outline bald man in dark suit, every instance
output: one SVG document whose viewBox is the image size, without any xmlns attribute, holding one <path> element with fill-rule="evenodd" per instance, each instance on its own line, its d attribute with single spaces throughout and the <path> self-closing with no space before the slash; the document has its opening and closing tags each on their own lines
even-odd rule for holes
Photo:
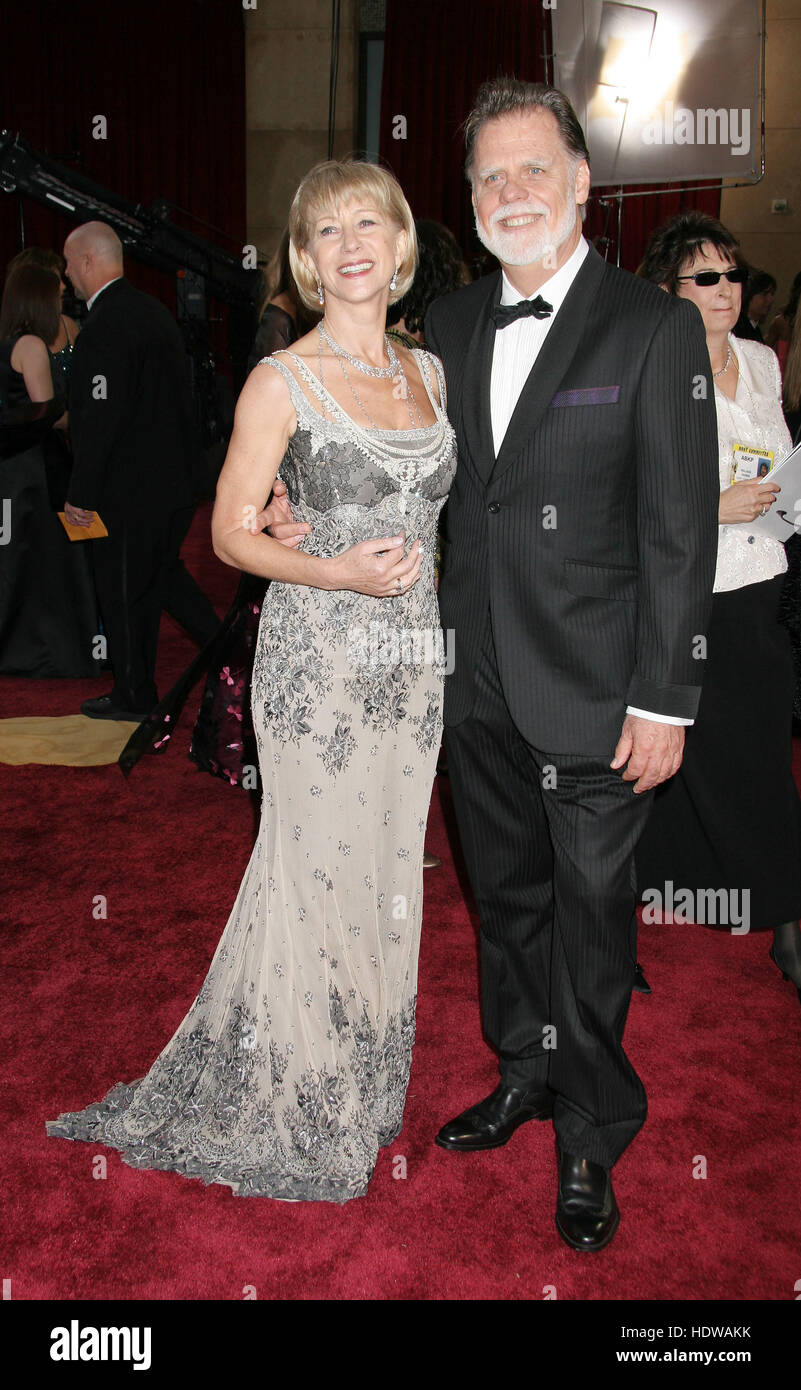
<svg viewBox="0 0 801 1390">
<path fill-rule="evenodd" d="M 201 446 L 191 398 L 185 350 L 177 325 L 160 301 L 135 289 L 124 277 L 121 242 L 112 228 L 99 221 L 78 227 L 65 241 L 66 272 L 78 296 L 86 300 L 89 313 L 74 348 L 71 369 L 69 407 L 74 466 L 68 492 L 67 517 L 77 525 L 86 525 L 93 510 L 100 514 L 110 535 L 94 542 L 95 580 L 115 683 L 110 694 L 82 702 L 82 712 L 92 718 L 141 720 L 156 705 L 155 663 L 161 611 L 168 611 L 202 647 L 219 627 L 214 608 L 182 564 L 179 552 L 193 515 L 201 466 Z"/>
</svg>

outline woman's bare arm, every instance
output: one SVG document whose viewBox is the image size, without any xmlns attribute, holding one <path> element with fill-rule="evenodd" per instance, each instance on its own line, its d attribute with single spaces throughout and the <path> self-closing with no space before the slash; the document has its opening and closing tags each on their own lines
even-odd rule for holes
<svg viewBox="0 0 801 1390">
<path fill-rule="evenodd" d="M 37 335 L 25 334 L 16 343 L 11 355 L 11 367 L 22 374 L 28 394 L 32 402 L 45 402 L 53 399 L 54 393 L 49 354 L 46 345 Z"/>
<path fill-rule="evenodd" d="M 212 521 L 212 544 L 218 557 L 235 568 L 270 579 L 326 588 L 326 561 L 291 548 L 260 532 L 259 523 L 291 435 L 296 427 L 296 418 L 287 387 L 278 373 L 267 367 L 255 368 L 247 380 L 237 403 L 233 433 L 218 483 Z"/>
<path fill-rule="evenodd" d="M 49 352 L 45 344 L 37 335 L 26 334 L 17 341 L 11 355 L 11 365 L 14 370 L 21 372 L 31 402 L 41 403 L 53 400 L 54 394 Z M 53 427 L 65 431 L 68 426 L 68 414 L 65 410 L 62 415 L 55 421 Z"/>
</svg>

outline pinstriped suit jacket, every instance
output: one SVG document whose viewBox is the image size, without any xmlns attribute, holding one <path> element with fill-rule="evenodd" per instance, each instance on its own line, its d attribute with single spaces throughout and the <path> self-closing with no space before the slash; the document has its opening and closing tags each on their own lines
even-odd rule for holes
<svg viewBox="0 0 801 1390">
<path fill-rule="evenodd" d="M 704 669 L 696 638 L 706 632 L 717 552 L 718 456 L 714 395 L 703 324 L 697 307 L 606 263 L 591 246 L 524 387 L 496 460 L 490 420 L 490 377 L 494 336 L 490 308 L 501 299 L 500 271 L 433 303 L 426 321 L 426 344 L 445 364 L 449 415 L 458 436 L 459 463 L 446 510 L 440 605 L 443 627 L 455 633 L 455 666 L 446 683 L 445 722 L 457 725 L 470 713 L 474 700 L 473 669 L 491 616 L 499 673 L 512 717 L 526 740 L 544 751 L 612 756 L 628 703 L 655 713 L 694 718 Z"/>
</svg>

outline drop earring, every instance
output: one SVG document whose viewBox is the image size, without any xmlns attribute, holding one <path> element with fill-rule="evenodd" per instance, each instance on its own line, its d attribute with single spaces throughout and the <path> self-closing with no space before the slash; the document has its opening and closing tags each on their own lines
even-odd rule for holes
<svg viewBox="0 0 801 1390">
<path fill-rule="evenodd" d="M 324 305 L 325 300 L 324 296 L 324 292 L 322 283 L 318 278 L 317 283 L 317 289 L 318 299 L 321 306 Z"/>
<path fill-rule="evenodd" d="M 396 266 L 393 272 L 392 278 L 389 284 L 389 289 L 394 292 L 397 286 L 397 281 L 398 267 Z"/>
</svg>

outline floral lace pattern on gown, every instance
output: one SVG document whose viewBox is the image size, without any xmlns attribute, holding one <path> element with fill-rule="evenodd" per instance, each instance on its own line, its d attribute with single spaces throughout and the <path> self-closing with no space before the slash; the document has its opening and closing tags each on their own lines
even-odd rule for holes
<svg viewBox="0 0 801 1390">
<path fill-rule="evenodd" d="M 115 1085 L 101 1101 L 47 1123 L 49 1135 L 110 1144 L 134 1167 L 172 1170 L 230 1186 L 237 1195 L 342 1202 L 365 1193 L 379 1150 L 400 1132 L 414 1036 L 424 833 L 440 738 L 445 657 L 433 579 L 437 521 L 457 464 L 453 431 L 432 390 L 435 370 L 444 404 L 441 364 L 421 351 L 416 356 L 437 418 L 432 426 L 400 431 L 360 430 L 299 358 L 290 353 L 264 360 L 286 380 L 298 420 L 280 469 L 296 517 L 312 524 L 301 548 L 311 554 L 331 556 L 364 539 L 406 533 L 406 549 L 419 537 L 426 551 L 421 576 L 410 592 L 387 599 L 272 582 L 262 608 L 252 681 L 252 704 L 263 795 L 260 831 L 231 913 L 201 989 L 171 1040 L 141 1080 Z M 398 472 L 413 476 L 402 488 Z"/>
</svg>

